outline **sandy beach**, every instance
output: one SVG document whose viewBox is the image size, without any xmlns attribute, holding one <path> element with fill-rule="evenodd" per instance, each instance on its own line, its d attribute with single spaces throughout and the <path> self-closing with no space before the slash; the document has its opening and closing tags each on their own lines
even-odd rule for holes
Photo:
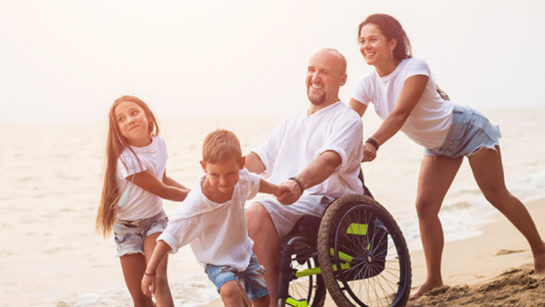
<svg viewBox="0 0 545 307">
<path fill-rule="evenodd" d="M 434 290 L 418 299 L 410 299 L 408 306 L 420 307 L 429 306 L 527 306 L 545 306 L 545 277 L 537 277 L 530 275 L 533 271 L 533 260 L 531 252 L 525 238 L 498 212 L 494 217 L 495 221 L 482 227 L 482 235 L 465 240 L 446 243 L 445 247 L 442 267 L 445 286 Z M 537 226 L 541 235 L 545 234 L 545 197 L 525 203 Z M 419 250 L 411 253 L 413 283 L 413 291 L 422 283 L 425 277 L 425 265 L 423 252 Z M 204 305 L 210 307 L 223 306 L 220 300 Z M 336 306 L 328 294 L 325 306 Z"/>
</svg>

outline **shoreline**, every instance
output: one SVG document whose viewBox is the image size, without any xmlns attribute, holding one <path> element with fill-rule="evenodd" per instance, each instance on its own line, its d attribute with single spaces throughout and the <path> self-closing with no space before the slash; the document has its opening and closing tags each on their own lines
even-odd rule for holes
<svg viewBox="0 0 545 307">
<path fill-rule="evenodd" d="M 529 246 L 525 238 L 520 233 L 502 214 L 498 212 L 493 216 L 496 220 L 481 227 L 482 235 L 445 243 L 443 255 L 442 268 L 443 279 L 445 286 L 431 291 L 427 294 L 415 299 L 410 300 L 408 306 L 416 306 L 420 307 L 429 306 L 458 306 L 462 303 L 467 306 L 489 306 L 494 306 L 504 304 L 511 305 L 515 302 L 521 306 L 538 306 L 545 305 L 545 277 L 536 278 L 528 276 L 533 270 L 533 257 Z M 545 237 L 545 196 L 525 202 L 526 207 L 530 213 L 542 238 Z M 423 283 L 426 272 L 423 250 L 410 251 L 412 271 L 412 292 Z M 213 307 L 223 306 L 221 299 L 200 306 Z M 332 307 L 336 305 L 328 294 L 325 307 Z M 517 293 L 521 295 L 512 296 Z"/>
</svg>

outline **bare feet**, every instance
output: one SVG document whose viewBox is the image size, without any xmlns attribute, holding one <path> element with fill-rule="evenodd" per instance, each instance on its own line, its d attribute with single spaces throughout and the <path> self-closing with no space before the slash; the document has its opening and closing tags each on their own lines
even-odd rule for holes
<svg viewBox="0 0 545 307">
<path fill-rule="evenodd" d="M 442 281 L 438 282 L 440 283 L 426 282 L 419 287 L 414 293 L 410 295 L 410 298 L 413 299 L 419 297 L 436 288 L 442 287 L 443 285 Z"/>
<path fill-rule="evenodd" d="M 540 275 L 545 275 L 545 241 L 543 244 L 543 248 L 541 252 L 537 254 L 534 254 L 534 265 L 535 273 L 533 274 Z"/>
</svg>

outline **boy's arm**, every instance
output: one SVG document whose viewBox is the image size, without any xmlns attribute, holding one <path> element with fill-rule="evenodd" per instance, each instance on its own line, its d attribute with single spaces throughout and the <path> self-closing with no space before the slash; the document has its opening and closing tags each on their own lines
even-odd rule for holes
<svg viewBox="0 0 545 307">
<path fill-rule="evenodd" d="M 269 182 L 264 179 L 260 178 L 260 180 L 258 192 L 263 193 L 272 194 L 277 197 L 279 197 L 283 192 L 288 190 L 289 188 L 283 185 L 277 185 Z"/>
<path fill-rule="evenodd" d="M 143 293 L 148 297 L 152 297 L 155 292 L 156 288 L 156 280 L 155 276 L 158 266 L 168 252 L 172 249 L 167 243 L 163 241 L 159 241 L 156 246 L 150 259 L 147 265 L 146 272 L 142 280 L 141 285 Z"/>
</svg>

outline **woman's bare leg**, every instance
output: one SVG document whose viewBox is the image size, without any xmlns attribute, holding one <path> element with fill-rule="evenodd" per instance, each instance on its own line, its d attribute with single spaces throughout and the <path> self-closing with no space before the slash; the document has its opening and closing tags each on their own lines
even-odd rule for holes
<svg viewBox="0 0 545 307">
<path fill-rule="evenodd" d="M 484 148 L 469 157 L 469 161 L 475 178 L 479 187 L 487 200 L 503 214 L 522 234 L 528 241 L 533 253 L 535 270 L 536 274 L 545 274 L 545 244 L 539 234 L 534 222 L 526 208 L 522 202 L 508 191 L 505 185 L 504 175 L 499 146 L 496 149 Z"/>
<path fill-rule="evenodd" d="M 416 298 L 432 289 L 443 285 L 441 273 L 441 262 L 444 243 L 444 237 L 442 227 L 438 215 L 440 209 L 444 198 L 463 160 L 463 157 L 453 159 L 440 156 L 424 156 L 421 165 L 418 182 L 417 193 L 416 208 L 419 220 L 420 231 L 426 263 L 427 274 L 425 282 L 411 295 Z"/>
</svg>

